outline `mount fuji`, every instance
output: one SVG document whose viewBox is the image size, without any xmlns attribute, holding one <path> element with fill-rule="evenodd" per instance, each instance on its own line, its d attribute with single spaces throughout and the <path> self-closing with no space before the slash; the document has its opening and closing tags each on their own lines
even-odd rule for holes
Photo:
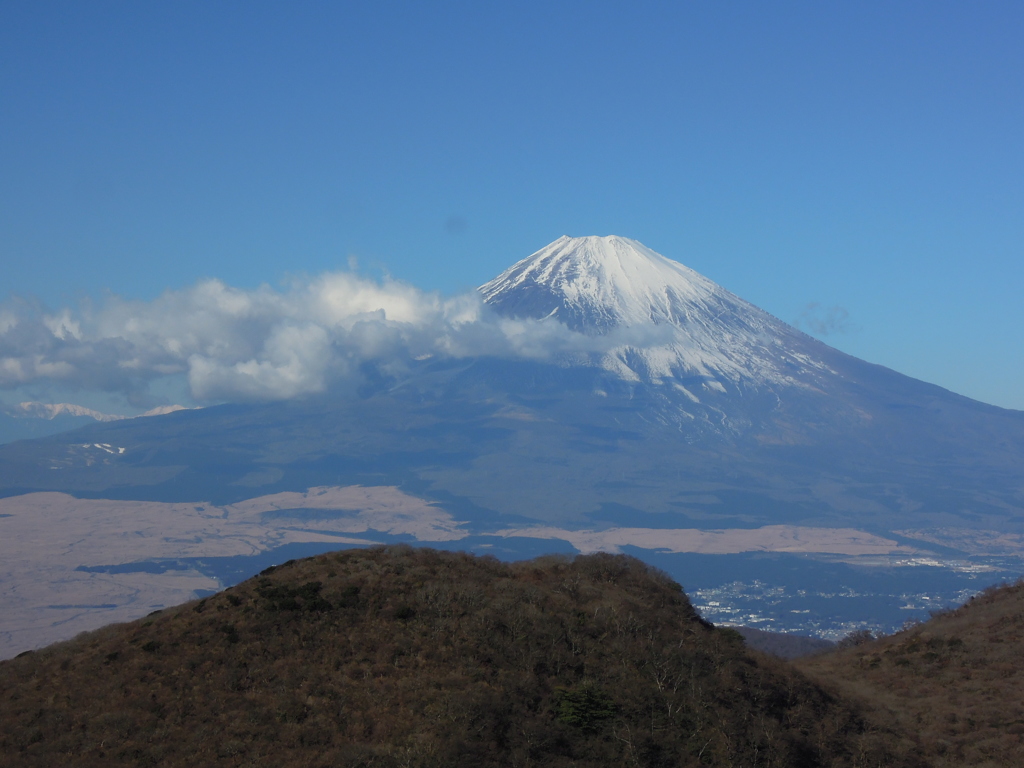
<svg viewBox="0 0 1024 768">
<path fill-rule="evenodd" d="M 987 529 L 1024 534 L 1024 414 L 983 404 L 844 354 L 784 323 L 697 273 L 633 240 L 614 237 L 561 237 L 479 288 L 484 304 L 500 316 L 560 327 L 571 340 L 545 360 L 490 356 L 426 358 L 396 374 L 368 368 L 358 396 L 330 393 L 285 402 L 220 406 L 140 420 L 117 421 L 0 448 L 0 494 L 53 490 L 165 501 L 235 501 L 257 489 L 277 492 L 344 483 L 398 484 L 484 525 L 501 525 L 507 518 L 576 525 L 640 518 L 720 526 L 797 523 L 876 530 L 981 524 Z M 115 459 L 88 460 L 77 444 L 115 444 L 127 449 Z"/>
<path fill-rule="evenodd" d="M 583 335 L 605 337 L 610 341 L 598 359 L 589 361 L 627 381 L 668 384 L 696 403 L 701 391 L 736 393 L 776 386 L 817 387 L 824 374 L 835 373 L 814 354 L 822 352 L 811 338 L 729 292 L 698 273 L 647 248 L 635 240 L 612 236 L 606 237 L 560 238 L 479 288 L 486 303 L 502 315 L 554 320 Z"/>
<path fill-rule="evenodd" d="M 224 584 L 223 563 L 249 557 L 234 576 L 246 576 L 281 545 L 347 546 L 386 541 L 416 541 L 513 557 L 548 551 L 629 551 L 666 568 L 689 585 L 709 564 L 680 576 L 665 556 L 790 552 L 808 556 L 913 563 L 953 559 L 992 569 L 990 557 L 1024 557 L 1024 413 L 983 404 L 837 351 L 636 241 L 618 237 L 562 237 L 479 288 L 482 315 L 558 343 L 544 355 L 423 355 L 393 367 L 366 365 L 359 389 L 268 403 L 223 405 L 147 418 L 97 423 L 67 433 L 0 446 L 0 531 L 27 525 L 17 541 L 68 533 L 60 555 L 74 572 L 99 568 L 114 581 L 137 567 L 147 574 L 193 567 Z M 119 604 L 117 596 L 89 592 L 89 597 L 46 596 L 58 622 L 59 606 Z M 106 515 L 110 543 L 95 543 L 102 527 L 92 515 Z M 119 552 L 129 533 L 137 550 Z M 88 558 L 73 554 L 91 540 Z"/>
</svg>

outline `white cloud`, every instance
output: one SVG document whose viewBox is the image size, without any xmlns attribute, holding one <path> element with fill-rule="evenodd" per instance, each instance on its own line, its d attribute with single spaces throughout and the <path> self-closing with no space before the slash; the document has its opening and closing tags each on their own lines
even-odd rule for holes
<svg viewBox="0 0 1024 768">
<path fill-rule="evenodd" d="M 69 310 L 65 309 L 59 315 L 53 316 L 45 316 L 41 319 L 44 325 L 56 338 L 64 340 L 70 337 L 76 339 L 81 339 L 81 330 L 79 321 L 71 317 Z"/>
<path fill-rule="evenodd" d="M 323 391 L 339 382 L 358 381 L 365 363 L 395 374 L 413 361 L 431 357 L 493 356 L 543 359 L 568 353 L 595 354 L 638 339 L 583 336 L 556 322 L 502 319 L 489 310 L 474 291 L 448 299 L 390 279 L 379 282 L 348 272 L 326 274 L 276 290 L 266 286 L 247 291 L 210 279 L 183 290 L 168 291 L 149 303 L 114 298 L 52 313 L 21 299 L 0 308 L 0 389 L 45 382 L 92 391 L 116 392 L 140 398 L 156 380 L 176 376 L 187 378 L 193 397 L 199 401 L 283 399 Z"/>
<path fill-rule="evenodd" d="M 188 380 L 194 396 L 200 400 L 221 399 L 279 399 L 321 391 L 328 385 L 327 374 L 332 358 L 331 341 L 327 332 L 321 327 L 307 324 L 303 326 L 283 325 L 272 328 L 259 354 L 255 357 L 232 363 L 212 356 L 194 355 L 189 358 Z"/>
<path fill-rule="evenodd" d="M 0 335 L 5 334 L 12 329 L 18 324 L 18 318 L 15 312 L 8 309 L 0 308 Z"/>
</svg>

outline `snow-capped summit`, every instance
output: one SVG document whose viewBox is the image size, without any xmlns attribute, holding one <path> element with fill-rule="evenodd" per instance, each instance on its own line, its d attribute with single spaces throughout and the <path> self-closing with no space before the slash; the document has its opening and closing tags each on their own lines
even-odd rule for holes
<svg viewBox="0 0 1024 768">
<path fill-rule="evenodd" d="M 723 289 L 698 273 L 653 251 L 637 241 L 617 236 L 572 238 L 565 235 L 510 268 L 480 288 L 486 302 L 502 314 L 519 317 L 553 317 L 574 330 L 586 333 L 601 333 L 618 326 L 667 323 L 681 325 L 702 308 L 717 304 Z"/>
<path fill-rule="evenodd" d="M 705 388 L 720 391 L 729 384 L 796 383 L 794 376 L 823 369 L 802 352 L 809 339 L 800 332 L 687 267 L 661 255 L 635 240 L 617 236 L 572 238 L 564 236 L 516 264 L 479 289 L 486 303 L 503 316 L 522 318 L 549 319 L 587 336 L 607 336 L 613 346 L 603 350 L 597 364 L 630 380 L 701 379 Z"/>
</svg>

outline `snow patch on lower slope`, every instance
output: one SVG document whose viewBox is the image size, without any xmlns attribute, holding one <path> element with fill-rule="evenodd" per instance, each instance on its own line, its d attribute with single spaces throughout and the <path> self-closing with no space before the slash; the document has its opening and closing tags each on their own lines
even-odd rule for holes
<svg viewBox="0 0 1024 768">
<path fill-rule="evenodd" d="M 88 417 L 100 422 L 118 421 L 137 417 L 118 414 L 110 414 L 72 403 L 47 403 L 31 401 L 25 401 L 15 406 L 3 409 L 9 415 L 16 418 L 38 418 L 52 420 L 62 416 L 83 417 Z M 186 406 L 174 404 L 156 407 L 137 416 L 146 417 L 169 414 L 181 410 L 189 410 Z"/>
</svg>

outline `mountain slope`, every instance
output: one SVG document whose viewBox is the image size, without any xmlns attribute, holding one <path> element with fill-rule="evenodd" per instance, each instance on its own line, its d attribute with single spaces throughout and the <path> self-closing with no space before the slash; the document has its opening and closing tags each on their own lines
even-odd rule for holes
<svg viewBox="0 0 1024 768">
<path fill-rule="evenodd" d="M 916 766 L 911 741 L 779 662 L 747 651 L 736 633 L 715 629 L 698 618 L 680 588 L 633 558 L 598 556 L 507 564 L 455 554 L 400 548 L 337 553 L 286 564 L 221 594 L 126 625 L 115 626 L 0 664 L 0 763 L 22 765 L 245 765 L 257 760 L 275 765 L 483 766 L 532 765 L 545 766 L 668 765 Z"/>
<path fill-rule="evenodd" d="M 1018 766 L 1024 763 L 1024 671 L 1019 660 L 1024 640 L 1024 582 L 989 590 L 963 606 L 894 635 L 837 652 L 799 661 L 799 666 L 815 678 L 837 684 L 844 692 L 873 702 L 888 713 L 892 720 L 920 733 L 925 752 L 936 766 Z"/>
<path fill-rule="evenodd" d="M 89 427 L 77 432 L 0 448 L 0 494 L 53 490 L 149 500 L 233 502 L 250 497 L 256 481 L 263 492 L 300 491 L 318 485 L 392 484 L 441 503 L 478 528 L 515 518 L 578 526 L 657 519 L 655 527 L 726 527 L 779 524 L 820 525 L 878 531 L 965 527 L 1024 534 L 1024 413 L 991 407 L 843 354 L 777 320 L 693 272 L 628 239 L 561 238 L 482 287 L 483 295 L 496 312 L 573 326 L 578 349 L 546 362 L 491 357 L 414 360 L 403 373 L 368 365 L 359 395 L 332 392 L 290 402 L 220 407 Z M 126 449 L 116 456 L 91 448 L 98 443 Z"/>
<path fill-rule="evenodd" d="M 30 401 L 11 407 L 0 407 L 0 444 L 65 432 L 96 421 L 103 422 L 116 421 L 131 417 L 101 412 L 75 404 L 63 403 L 46 403 Z M 185 408 L 179 405 L 159 406 L 141 415 L 144 416 L 164 415 Z"/>
</svg>

